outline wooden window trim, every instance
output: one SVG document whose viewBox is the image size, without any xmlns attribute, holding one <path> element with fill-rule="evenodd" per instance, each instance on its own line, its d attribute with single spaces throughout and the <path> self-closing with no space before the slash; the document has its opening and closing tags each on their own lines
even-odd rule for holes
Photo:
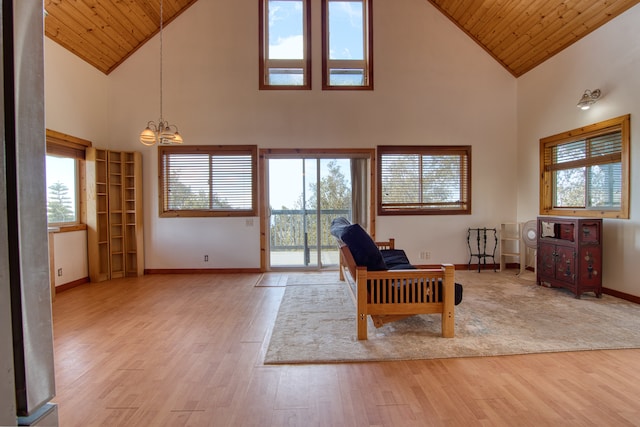
<svg viewBox="0 0 640 427">
<path fill-rule="evenodd" d="M 46 129 L 45 137 L 46 141 L 46 155 L 50 155 L 73 158 L 76 159 L 77 185 L 76 193 L 77 209 L 77 217 L 75 223 L 50 223 L 49 226 L 54 228 L 74 230 L 78 227 L 86 229 L 87 212 L 86 189 L 86 179 L 84 163 L 85 159 L 86 148 L 92 146 L 91 141 L 69 135 L 49 129 Z"/>
<path fill-rule="evenodd" d="M 257 156 L 257 146 L 253 145 L 211 145 L 207 146 L 162 146 L 158 147 L 158 186 L 159 216 L 168 218 L 177 217 L 252 217 L 258 215 Z M 228 155 L 239 154 L 243 155 L 250 154 L 252 159 L 252 180 L 251 209 L 241 210 L 203 209 L 181 210 L 165 210 L 164 159 L 164 153 L 171 154 L 171 153 L 190 154 L 224 154 Z"/>
<path fill-rule="evenodd" d="M 268 37 L 265 37 L 268 27 L 264 19 L 268 18 L 267 8 L 269 0 L 258 0 L 259 6 L 259 90 L 311 90 L 312 86 L 311 80 L 312 76 L 311 69 L 311 9 L 310 0 L 301 0 L 304 6 L 303 39 L 304 37 L 304 58 L 300 60 L 284 59 L 267 60 L 266 56 L 268 49 Z M 294 68 L 302 66 L 304 75 L 304 85 L 272 85 L 267 83 L 268 75 L 268 69 L 277 67 L 269 67 L 269 63 L 278 65 L 284 68 Z"/>
<path fill-rule="evenodd" d="M 356 91 L 360 90 L 371 91 L 374 89 L 373 66 L 374 62 L 373 47 L 373 25 L 372 0 L 363 0 L 363 11 L 365 15 L 363 26 L 365 44 L 364 60 L 329 60 L 329 34 L 328 27 L 329 23 L 328 16 L 328 2 L 332 0 L 322 0 L 321 7 L 322 53 L 322 90 L 347 90 Z M 335 68 L 348 68 L 349 63 L 364 63 L 365 77 L 366 85 L 355 86 L 329 85 L 329 72 L 332 64 L 339 65 Z"/>
<path fill-rule="evenodd" d="M 91 141 L 86 140 L 59 132 L 48 129 L 46 129 L 46 153 L 50 155 L 55 155 L 65 157 L 70 157 L 83 160 L 85 159 L 85 151 L 87 147 L 91 147 L 92 145 Z"/>
<path fill-rule="evenodd" d="M 471 214 L 472 204 L 472 147 L 468 145 L 466 146 L 378 146 L 376 159 L 377 173 L 377 210 L 379 216 L 388 215 L 467 215 Z M 464 203 L 465 207 L 456 209 L 451 208 L 447 209 L 423 208 L 394 209 L 384 208 L 382 201 L 383 199 L 382 194 L 383 188 L 382 181 L 383 177 L 382 170 L 383 165 L 382 156 L 391 154 L 426 155 L 445 155 L 454 154 L 465 156 L 467 165 L 466 171 L 466 175 L 460 176 L 462 186 L 465 198 Z"/>
<path fill-rule="evenodd" d="M 260 183 L 260 204 L 261 208 L 260 213 L 260 245 L 261 249 L 260 264 L 263 271 L 267 268 L 267 244 L 268 229 L 270 225 L 271 208 L 267 202 L 267 194 L 268 172 L 267 163 L 270 158 L 313 158 L 322 157 L 357 158 L 364 159 L 369 162 L 368 178 L 366 184 L 368 187 L 368 203 L 366 209 L 368 210 L 369 222 L 368 230 L 375 239 L 376 221 L 374 191 L 374 185 L 375 181 L 374 176 L 376 169 L 375 164 L 376 158 L 374 149 L 332 149 L 328 148 L 316 149 L 272 149 L 260 149 L 259 157 Z"/>
<path fill-rule="evenodd" d="M 540 139 L 540 187 L 539 210 L 541 215 L 564 216 L 575 216 L 595 218 L 610 218 L 629 219 L 630 179 L 630 114 L 625 115 Z M 621 132 L 622 147 L 620 157 L 622 177 L 621 188 L 621 205 L 619 209 L 608 210 L 589 208 L 563 208 L 553 207 L 553 171 L 558 169 L 545 164 L 545 150 L 551 147 L 574 141 L 578 141 L 617 131 Z M 580 166 L 606 163 L 606 162 L 614 160 L 611 155 L 606 158 L 600 158 L 604 161 L 595 162 L 587 160 L 576 162 L 567 166 Z"/>
<path fill-rule="evenodd" d="M 88 230 L 87 229 L 87 225 L 85 224 L 76 224 L 72 225 L 48 226 L 48 232 L 57 234 L 59 233 L 63 233 Z"/>
</svg>

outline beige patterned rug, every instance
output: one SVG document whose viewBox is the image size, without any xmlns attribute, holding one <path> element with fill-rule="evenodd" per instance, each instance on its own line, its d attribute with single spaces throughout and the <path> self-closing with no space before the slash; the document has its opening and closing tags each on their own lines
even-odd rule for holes
<svg viewBox="0 0 640 427">
<path fill-rule="evenodd" d="M 605 294 L 600 300 L 590 293 L 577 300 L 567 290 L 537 286 L 534 280 L 519 279 L 513 270 L 495 273 L 490 271 L 476 272 L 456 271 L 456 281 L 464 285 L 464 300 L 456 309 L 456 336 L 452 339 L 440 338 L 441 323 L 438 315 L 422 315 L 391 323 L 377 330 L 369 320 L 369 340 L 356 341 L 355 310 L 345 284 L 337 280 L 337 272 L 317 274 L 297 274 L 289 277 L 265 357 L 265 364 L 352 362 L 365 361 L 427 359 L 626 348 L 640 348 L 640 306 Z"/>
</svg>

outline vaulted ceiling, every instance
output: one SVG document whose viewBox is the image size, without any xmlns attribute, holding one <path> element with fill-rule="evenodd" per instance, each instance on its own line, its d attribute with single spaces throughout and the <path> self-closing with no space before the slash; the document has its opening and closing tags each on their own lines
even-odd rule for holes
<svg viewBox="0 0 640 427">
<path fill-rule="evenodd" d="M 45 0 L 45 35 L 107 75 L 112 71 L 159 31 L 160 17 L 160 1 L 140 0 Z M 198 0 L 163 0 L 163 22 L 165 26 Z"/>
<path fill-rule="evenodd" d="M 517 77 L 522 75 L 636 4 L 638 0 L 427 0 L 472 38 L 511 73 Z M 158 32 L 160 19 L 160 2 L 145 0 L 45 0 L 45 35 L 78 56 L 105 74 L 109 73 Z M 163 0 L 163 21 L 166 25 L 198 0 Z"/>
<path fill-rule="evenodd" d="M 464 31 L 515 76 L 519 77 L 633 6 L 640 2 L 639 0 L 466 0 L 428 0 Z"/>
</svg>

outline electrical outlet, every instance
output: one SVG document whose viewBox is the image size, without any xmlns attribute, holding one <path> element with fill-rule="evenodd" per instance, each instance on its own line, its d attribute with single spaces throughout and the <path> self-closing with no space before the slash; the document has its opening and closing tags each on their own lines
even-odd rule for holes
<svg viewBox="0 0 640 427">
<path fill-rule="evenodd" d="M 208 255 L 204 255 L 204 262 L 208 262 L 209 261 L 209 257 Z"/>
<path fill-rule="evenodd" d="M 420 259 L 427 260 L 429 260 L 431 257 L 431 252 L 429 251 L 421 251 L 420 254 Z"/>
<path fill-rule="evenodd" d="M 63 271 L 62 268 L 59 268 L 57 271 L 57 276 L 60 277 L 63 275 Z"/>
</svg>

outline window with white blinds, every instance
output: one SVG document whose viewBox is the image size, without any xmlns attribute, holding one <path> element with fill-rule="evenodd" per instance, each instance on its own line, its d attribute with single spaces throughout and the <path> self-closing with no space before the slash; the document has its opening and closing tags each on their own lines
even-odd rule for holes
<svg viewBox="0 0 640 427">
<path fill-rule="evenodd" d="M 628 217 L 628 186 L 629 116 L 622 117 L 550 137 L 541 140 L 541 214 L 555 214 L 621 218 Z"/>
<path fill-rule="evenodd" d="M 471 214 L 471 146 L 379 146 L 377 150 L 378 154 L 378 215 L 399 215 L 403 214 L 418 215 Z"/>
<path fill-rule="evenodd" d="M 171 146 L 159 148 L 160 191 L 161 195 L 160 216 L 257 216 L 257 180 L 256 176 L 257 146 Z"/>
</svg>

